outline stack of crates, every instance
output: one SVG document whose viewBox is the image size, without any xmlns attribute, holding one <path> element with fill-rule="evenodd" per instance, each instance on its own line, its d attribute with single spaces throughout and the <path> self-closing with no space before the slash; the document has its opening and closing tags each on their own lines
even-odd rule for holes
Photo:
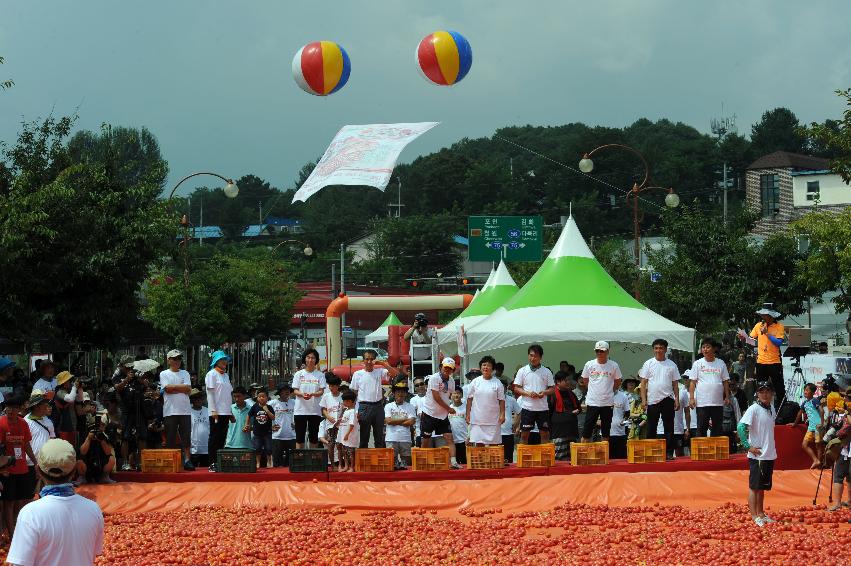
<svg viewBox="0 0 851 566">
<path fill-rule="evenodd" d="M 411 469 L 415 471 L 442 471 L 449 470 L 450 460 L 449 448 L 445 446 L 437 448 L 412 448 L 411 452 L 412 464 Z"/>
<path fill-rule="evenodd" d="M 217 450 L 217 471 L 224 473 L 251 473 L 256 472 L 256 459 L 255 454 L 252 450 L 242 449 L 226 449 Z"/>
<path fill-rule="evenodd" d="M 504 467 L 504 450 L 502 445 L 494 445 L 492 446 L 467 446 L 466 453 L 467 465 L 469 469 L 500 469 Z"/>
<path fill-rule="evenodd" d="M 551 443 L 545 444 L 534 445 L 520 444 L 517 447 L 517 468 L 548 467 L 555 466 L 555 446 Z"/>
<path fill-rule="evenodd" d="M 290 452 L 289 461 L 289 472 L 327 472 L 328 466 L 328 451 L 324 449 L 295 449 Z"/>
<path fill-rule="evenodd" d="M 696 437 L 691 439 L 690 450 L 692 460 L 702 461 L 719 460 L 729 459 L 729 438 L 725 436 L 717 436 L 713 437 Z"/>
<path fill-rule="evenodd" d="M 141 451 L 141 471 L 147 473 L 174 473 L 182 470 L 182 454 L 180 449 L 145 449 Z"/>
<path fill-rule="evenodd" d="M 627 441 L 627 449 L 628 463 L 634 464 L 643 463 L 651 463 L 664 462 L 666 458 L 666 443 L 665 439 L 635 439 Z"/>
<path fill-rule="evenodd" d="M 360 472 L 390 472 L 394 470 L 394 450 L 391 448 L 365 448 L 355 450 L 355 471 Z"/>
<path fill-rule="evenodd" d="M 583 443 L 573 442 L 571 445 L 571 464 L 575 466 L 584 466 L 607 465 L 609 458 L 609 445 L 608 441 Z"/>
</svg>

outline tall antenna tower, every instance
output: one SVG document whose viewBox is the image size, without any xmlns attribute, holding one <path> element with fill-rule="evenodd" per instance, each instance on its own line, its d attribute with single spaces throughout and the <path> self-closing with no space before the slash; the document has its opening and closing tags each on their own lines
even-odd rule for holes
<svg viewBox="0 0 851 566">
<path fill-rule="evenodd" d="M 721 117 L 711 119 L 710 123 L 712 132 L 717 138 L 719 145 L 728 134 L 737 134 L 736 117 L 734 113 L 731 118 L 724 116 L 724 107 L 722 102 L 721 109 Z M 723 189 L 723 221 L 726 226 L 727 220 L 727 212 L 728 208 L 727 203 L 728 182 L 727 177 L 727 164 L 725 160 L 723 164 L 723 179 L 722 183 Z"/>
</svg>

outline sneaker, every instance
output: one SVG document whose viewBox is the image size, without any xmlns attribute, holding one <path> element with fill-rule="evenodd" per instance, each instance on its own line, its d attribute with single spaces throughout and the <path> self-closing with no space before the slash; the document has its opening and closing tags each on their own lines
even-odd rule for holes
<svg viewBox="0 0 851 566">
<path fill-rule="evenodd" d="M 764 517 L 753 517 L 753 520 L 755 524 L 759 527 L 764 527 L 766 523 L 765 522 L 763 518 Z"/>
<path fill-rule="evenodd" d="M 455 463 L 451 463 L 450 466 L 451 469 L 462 469 L 462 465 L 456 462 Z"/>
<path fill-rule="evenodd" d="M 209 472 L 216 472 L 218 471 L 216 465 L 217 464 L 211 464 L 208 469 L 209 469 Z"/>
<path fill-rule="evenodd" d="M 666 456 L 666 461 L 672 461 L 676 459 L 676 458 L 675 454 L 669 454 L 667 455 Z"/>
<path fill-rule="evenodd" d="M 122 464 L 121 471 L 131 471 L 132 469 L 129 463 Z"/>
<path fill-rule="evenodd" d="M 194 471 L 196 468 L 194 464 L 189 460 L 186 460 L 183 465 L 184 470 L 189 471 Z"/>
<path fill-rule="evenodd" d="M 776 523 L 776 521 L 768 516 L 767 515 L 763 515 L 762 518 L 764 524 L 775 523 Z"/>
<path fill-rule="evenodd" d="M 97 483 L 102 484 L 113 484 L 117 483 L 116 481 L 111 478 L 110 478 L 108 474 L 104 474 L 98 479 Z"/>
</svg>

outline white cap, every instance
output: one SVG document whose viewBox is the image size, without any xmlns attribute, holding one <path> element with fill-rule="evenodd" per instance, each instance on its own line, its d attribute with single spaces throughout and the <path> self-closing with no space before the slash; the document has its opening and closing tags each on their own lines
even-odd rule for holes
<svg viewBox="0 0 851 566">
<path fill-rule="evenodd" d="M 456 368 L 456 364 L 454 359 L 450 357 L 446 357 L 442 360 L 441 364 L 442 368 L 444 366 L 450 367 L 454 370 Z"/>
<path fill-rule="evenodd" d="M 609 346 L 608 342 L 604 341 L 600 340 L 602 341 L 597 341 L 594 348 L 596 352 L 596 350 L 602 350 L 609 351 Z"/>
<path fill-rule="evenodd" d="M 76 453 L 72 445 L 63 439 L 49 439 L 41 448 L 37 459 L 39 467 L 44 474 L 50 477 L 62 477 L 72 472 L 76 465 Z"/>
<path fill-rule="evenodd" d="M 171 349 L 167 354 L 167 358 L 175 358 L 182 357 L 183 355 L 182 351 L 178 349 Z"/>
</svg>

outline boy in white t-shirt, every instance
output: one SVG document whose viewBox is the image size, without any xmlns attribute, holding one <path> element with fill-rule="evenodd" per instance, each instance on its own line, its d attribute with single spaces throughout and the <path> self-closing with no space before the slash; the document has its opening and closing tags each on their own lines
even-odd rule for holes
<svg viewBox="0 0 851 566">
<path fill-rule="evenodd" d="M 195 466 L 209 467 L 208 446 L 210 431 L 209 409 L 203 405 L 204 397 L 204 393 L 197 389 L 192 389 L 190 393 L 190 413 L 191 423 L 190 446 L 191 458 Z"/>
<path fill-rule="evenodd" d="M 328 389 L 323 395 L 319 402 L 326 428 L 327 448 L 329 452 L 329 462 L 334 461 L 337 448 L 337 436 L 343 412 L 342 397 L 340 391 L 341 379 L 337 376 L 328 371 L 325 378 Z"/>
<path fill-rule="evenodd" d="M 284 467 L 289 465 L 289 453 L 295 449 L 295 441 L 296 437 L 294 425 L 294 413 L 295 401 L 291 398 L 292 388 L 288 383 L 280 384 L 277 391 L 278 398 L 269 402 L 275 413 L 272 438 L 272 451 L 273 467 Z"/>
<path fill-rule="evenodd" d="M 466 445 L 469 434 L 464 405 L 462 403 L 462 391 L 456 388 L 451 395 L 450 405 L 455 412 L 448 415 L 449 423 L 452 435 L 452 439 L 455 446 L 456 457 L 458 464 L 466 464 Z"/>
<path fill-rule="evenodd" d="M 739 421 L 737 429 L 742 445 L 747 451 L 750 471 L 748 505 L 754 522 L 761 527 L 775 521 L 765 514 L 764 505 L 765 491 L 771 490 L 774 464 L 777 457 L 774 432 L 776 413 L 773 405 L 774 391 L 772 383 L 767 381 L 757 384 L 757 403 L 752 404 Z"/>
<path fill-rule="evenodd" d="M 386 428 L 385 439 L 387 446 L 394 450 L 395 469 L 405 469 L 410 466 L 411 458 L 411 428 L 416 422 L 416 412 L 413 406 L 406 401 L 408 391 L 406 382 L 400 381 L 395 384 L 393 388 L 394 402 L 389 403 L 384 406 L 385 424 Z"/>
<path fill-rule="evenodd" d="M 341 420 L 338 438 L 341 438 L 340 463 L 339 472 L 354 472 L 354 454 L 355 450 L 359 444 L 360 438 L 358 417 L 354 407 L 357 396 L 353 391 L 347 390 L 342 395 L 342 402 L 345 409 Z"/>
</svg>

